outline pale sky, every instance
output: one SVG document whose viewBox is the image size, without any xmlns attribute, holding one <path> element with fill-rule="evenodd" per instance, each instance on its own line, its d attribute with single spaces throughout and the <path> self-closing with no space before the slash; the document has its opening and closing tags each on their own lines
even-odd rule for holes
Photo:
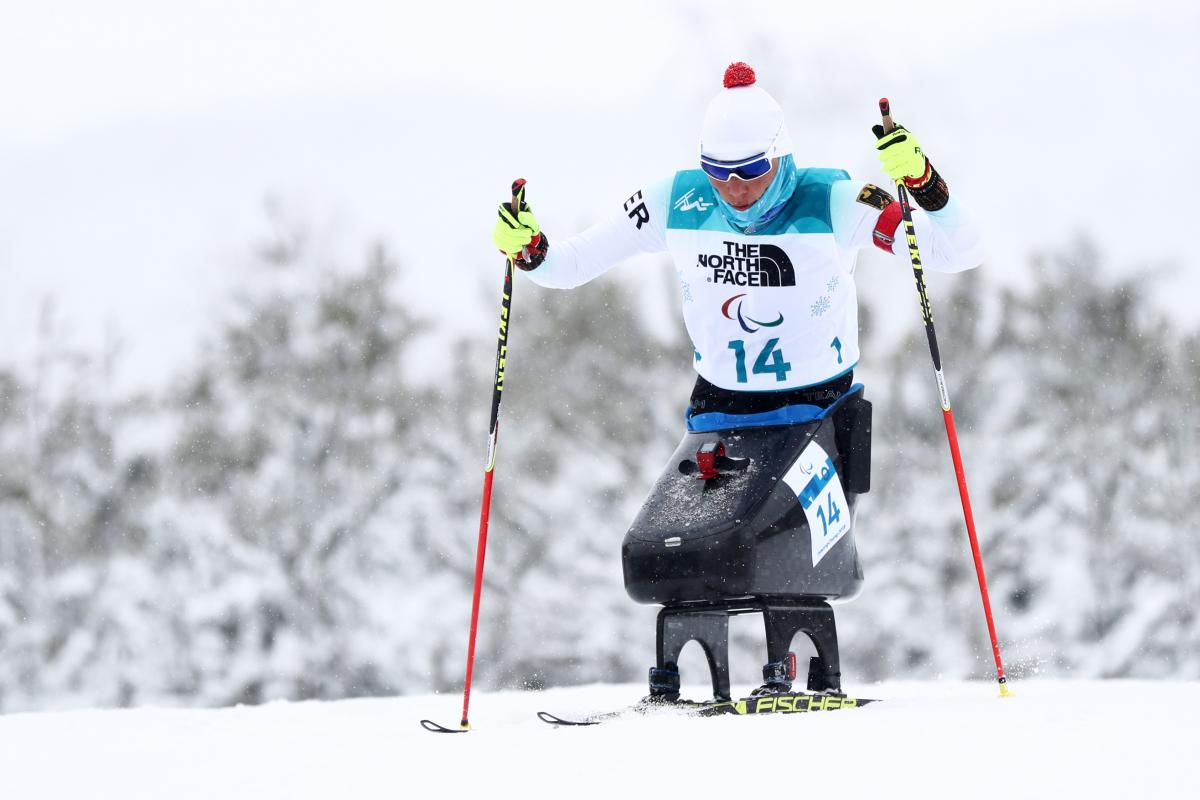
<svg viewBox="0 0 1200 800">
<path fill-rule="evenodd" d="M 1194 327 L 1191 297 L 1198 293 L 1190 195 L 1200 176 L 1189 136 L 1200 121 L 1194 98 L 1200 12 L 1185 2 L 844 3 L 559 3 L 182 2 L 10 3 L 0 31 L 0 361 L 28 360 L 40 300 L 53 295 L 68 333 L 87 345 L 114 328 L 126 342 L 125 382 L 153 385 L 195 350 L 250 262 L 251 245 L 266 229 L 263 198 L 277 196 L 292 216 L 313 227 L 331 261 L 351 262 L 376 238 L 401 254 L 414 306 L 486 336 L 495 313 L 462 286 L 491 285 L 496 260 L 488 237 L 494 207 L 517 174 L 530 179 L 530 197 L 552 240 L 575 232 L 644 184 L 692 163 L 700 118 L 729 61 L 748 60 L 787 110 L 800 163 L 848 168 L 857 178 L 880 179 L 869 138 L 875 99 L 885 94 L 984 225 L 991 247 L 990 280 L 1018 283 L 1027 252 L 1063 246 L 1081 232 L 1097 239 L 1114 275 L 1174 262 L 1180 270 L 1157 290 L 1166 309 Z M 906 285 L 871 256 L 860 267 L 859 284 Z M 617 279 L 630 280 L 654 264 L 622 267 Z"/>
</svg>

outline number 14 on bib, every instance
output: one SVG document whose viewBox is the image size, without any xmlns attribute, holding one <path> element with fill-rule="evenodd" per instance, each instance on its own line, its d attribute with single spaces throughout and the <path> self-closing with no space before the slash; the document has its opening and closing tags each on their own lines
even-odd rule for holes
<svg viewBox="0 0 1200 800">
<path fill-rule="evenodd" d="M 850 529 L 848 506 L 840 480 L 832 460 L 820 445 L 812 441 L 782 479 L 795 492 L 807 519 L 811 537 L 813 566 L 817 564 Z"/>
</svg>

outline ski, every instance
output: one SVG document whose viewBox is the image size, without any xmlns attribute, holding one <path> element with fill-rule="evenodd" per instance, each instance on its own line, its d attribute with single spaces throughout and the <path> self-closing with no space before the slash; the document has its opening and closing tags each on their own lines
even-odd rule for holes
<svg viewBox="0 0 1200 800">
<path fill-rule="evenodd" d="M 660 711 L 674 711 L 689 716 L 717 716 L 728 715 L 745 716 L 763 714 L 788 714 L 838 710 L 859 707 L 879 701 L 871 698 L 858 698 L 835 694 L 824 694 L 798 692 L 753 696 L 735 700 L 694 702 L 690 701 L 639 703 L 622 710 L 596 713 L 577 719 L 568 719 L 543 711 L 537 713 L 538 718 L 547 724 L 566 727 L 589 726 L 630 715 L 648 716 Z"/>
<path fill-rule="evenodd" d="M 706 704 L 685 700 L 670 702 L 661 701 L 649 702 L 640 702 L 628 707 L 617 710 L 593 713 L 579 719 L 563 718 L 545 711 L 537 711 L 538 718 L 551 725 L 573 727 L 589 726 L 628 716 L 649 716 L 673 713 L 690 714 Z"/>
<path fill-rule="evenodd" d="M 797 692 L 755 696 L 729 701 L 704 703 L 692 713 L 700 716 L 737 715 L 738 716 L 779 713 L 787 714 L 837 710 L 860 707 L 878 701 L 877 699 L 850 697 L 846 695 Z"/>
</svg>

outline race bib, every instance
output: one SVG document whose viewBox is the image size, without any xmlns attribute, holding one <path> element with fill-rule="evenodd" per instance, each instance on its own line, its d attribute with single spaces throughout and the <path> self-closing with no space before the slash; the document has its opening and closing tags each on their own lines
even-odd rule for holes
<svg viewBox="0 0 1200 800">
<path fill-rule="evenodd" d="M 813 440 L 784 477 L 784 482 L 795 492 L 807 518 L 811 536 L 812 562 L 814 567 L 850 529 L 850 512 L 832 458 Z"/>
</svg>

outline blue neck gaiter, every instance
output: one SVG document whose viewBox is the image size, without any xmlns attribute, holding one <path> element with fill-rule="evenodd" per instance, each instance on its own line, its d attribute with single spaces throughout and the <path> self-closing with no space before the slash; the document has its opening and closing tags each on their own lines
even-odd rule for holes
<svg viewBox="0 0 1200 800">
<path fill-rule="evenodd" d="M 792 154 L 781 157 L 775 178 L 760 198 L 748 209 L 740 211 L 728 204 L 718 193 L 717 200 L 723 214 L 732 225 L 743 231 L 752 225 L 763 225 L 778 214 L 782 207 L 791 197 L 797 183 L 797 179 Z"/>
</svg>

